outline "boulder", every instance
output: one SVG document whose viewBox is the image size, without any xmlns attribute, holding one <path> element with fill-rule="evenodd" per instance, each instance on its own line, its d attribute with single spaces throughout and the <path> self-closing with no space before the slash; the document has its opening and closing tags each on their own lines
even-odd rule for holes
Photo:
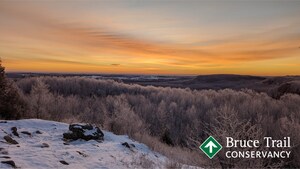
<svg viewBox="0 0 300 169">
<path fill-rule="evenodd" d="M 63 138 L 69 140 L 75 140 L 82 139 L 87 141 L 90 140 L 103 140 L 104 135 L 102 131 L 97 127 L 90 124 L 71 124 L 69 127 L 69 132 L 63 134 Z"/>
<path fill-rule="evenodd" d="M 84 157 L 88 157 L 88 155 L 82 152 L 78 151 L 75 152 L 79 153 L 79 154 Z"/>
<path fill-rule="evenodd" d="M 9 160 L 7 161 L 1 161 L 1 163 L 10 165 L 11 167 L 16 168 L 17 168 L 15 162 L 13 160 Z"/>
<path fill-rule="evenodd" d="M 49 144 L 46 143 L 42 143 L 41 148 L 46 148 L 50 147 Z"/>
<path fill-rule="evenodd" d="M 27 131 L 21 131 L 22 134 L 27 134 L 25 135 L 31 136 L 31 133 Z"/>
<path fill-rule="evenodd" d="M 17 128 L 16 127 L 12 127 L 11 130 L 12 130 L 12 134 L 18 137 L 19 137 L 19 135 L 17 131 Z"/>
<path fill-rule="evenodd" d="M 123 145 L 123 146 L 127 148 L 130 148 L 130 145 L 126 142 L 125 142 L 121 144 Z"/>
<path fill-rule="evenodd" d="M 3 137 L 5 141 L 11 144 L 19 144 L 16 140 L 12 139 L 9 135 L 7 135 Z"/>
<path fill-rule="evenodd" d="M 65 162 L 67 161 L 62 160 L 60 161 L 59 162 L 65 165 L 69 165 L 69 163 Z"/>
<path fill-rule="evenodd" d="M 42 134 L 42 132 L 38 130 L 34 133 L 38 134 Z"/>
<path fill-rule="evenodd" d="M 135 145 L 134 144 L 130 144 L 127 142 L 122 143 L 123 146 L 130 149 L 133 148 L 135 148 Z"/>
</svg>

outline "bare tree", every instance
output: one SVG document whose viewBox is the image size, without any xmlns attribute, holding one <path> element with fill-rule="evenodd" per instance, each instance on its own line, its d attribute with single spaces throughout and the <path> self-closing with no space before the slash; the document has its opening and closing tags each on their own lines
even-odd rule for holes
<svg viewBox="0 0 300 169">
<path fill-rule="evenodd" d="M 252 124 L 248 121 L 242 120 L 241 121 L 235 109 L 228 105 L 224 105 L 224 106 L 217 109 L 213 109 L 217 114 L 214 123 L 207 126 L 207 130 L 209 135 L 213 135 L 215 137 L 220 141 L 222 145 L 226 145 L 226 137 L 231 137 L 235 139 L 242 140 L 263 140 L 263 134 L 262 130 L 258 124 Z M 224 154 L 226 153 L 219 153 L 217 156 L 220 164 L 222 168 L 245 168 L 249 167 L 258 168 L 263 168 L 263 160 L 243 159 L 236 159 L 232 158 L 228 159 Z M 230 149 L 225 148 L 227 152 L 227 150 L 233 151 L 234 150 L 241 150 L 241 148 L 228 148 Z M 250 148 L 243 148 L 243 151 L 254 150 Z M 257 150 L 260 148 L 256 148 Z"/>
<path fill-rule="evenodd" d="M 49 91 L 48 87 L 41 79 L 37 79 L 35 84 L 33 86 L 30 93 L 30 100 L 29 100 L 31 107 L 32 113 L 34 113 L 36 118 L 42 118 L 46 116 L 47 114 L 47 107 L 49 106 L 48 104 L 51 99 L 52 95 Z"/>
</svg>

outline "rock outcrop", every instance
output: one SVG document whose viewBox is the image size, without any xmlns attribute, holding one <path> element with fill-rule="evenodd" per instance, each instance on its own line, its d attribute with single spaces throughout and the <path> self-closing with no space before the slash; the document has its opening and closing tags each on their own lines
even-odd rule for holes
<svg viewBox="0 0 300 169">
<path fill-rule="evenodd" d="M 82 139 L 87 141 L 90 140 L 95 140 L 99 141 L 103 140 L 104 135 L 102 131 L 97 127 L 90 124 L 71 124 L 69 127 L 69 132 L 63 134 L 64 139 L 71 140 L 75 140 Z"/>
</svg>

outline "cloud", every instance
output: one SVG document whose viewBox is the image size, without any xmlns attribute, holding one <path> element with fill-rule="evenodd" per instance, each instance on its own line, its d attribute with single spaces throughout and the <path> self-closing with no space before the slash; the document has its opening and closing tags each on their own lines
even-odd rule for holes
<svg viewBox="0 0 300 169">
<path fill-rule="evenodd" d="M 211 68 L 229 66 L 256 61 L 266 61 L 276 59 L 292 57 L 299 53 L 298 47 L 300 42 L 300 35 L 296 32 L 289 32 L 284 29 L 280 29 L 269 32 L 262 32 L 229 38 L 220 37 L 220 39 L 188 44 L 164 42 L 159 42 L 132 35 L 110 25 L 98 26 L 80 23 L 71 23 L 67 22 L 61 18 L 54 18 L 48 15 L 46 11 L 42 11 L 23 9 L 8 5 L 0 5 L 0 22 L 6 23 L 0 26 L 1 30 L 0 53 L 7 57 L 39 61 L 44 63 L 48 62 L 55 63 L 105 67 L 102 65 L 119 66 L 121 62 L 123 67 L 142 70 L 169 70 L 174 69 L 199 71 L 202 68 Z M 299 25 L 293 25 L 293 27 L 299 27 Z"/>
<path fill-rule="evenodd" d="M 120 66 L 120 64 L 111 64 L 111 66 Z"/>
</svg>

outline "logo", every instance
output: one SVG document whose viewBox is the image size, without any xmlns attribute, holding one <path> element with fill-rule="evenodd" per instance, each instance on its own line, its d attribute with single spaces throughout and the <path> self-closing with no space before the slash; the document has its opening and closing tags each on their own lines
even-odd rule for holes
<svg viewBox="0 0 300 169">
<path fill-rule="evenodd" d="M 216 139 L 211 136 L 209 137 L 201 144 L 199 148 L 211 159 L 219 152 L 222 148 L 221 144 L 216 141 Z"/>
</svg>

